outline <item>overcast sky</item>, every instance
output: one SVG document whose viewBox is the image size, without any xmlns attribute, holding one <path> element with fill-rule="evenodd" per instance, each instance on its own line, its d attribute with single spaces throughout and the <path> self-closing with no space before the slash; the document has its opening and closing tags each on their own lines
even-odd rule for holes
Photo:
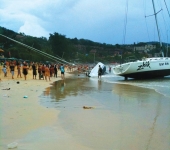
<svg viewBox="0 0 170 150">
<path fill-rule="evenodd" d="M 39 37 L 49 37 L 49 34 L 53 34 L 55 32 L 64 35 L 68 38 L 88 39 L 97 42 L 109 44 L 132 44 L 135 42 L 143 42 L 159 40 L 158 39 L 154 17 L 155 16 L 145 18 L 145 15 L 153 15 L 153 8 L 151 0 L 0 0 L 0 26 L 1 26 L 19 33 L 20 32 L 24 33 L 28 35 Z M 155 0 L 156 11 L 158 11 L 162 8 L 164 9 L 158 15 L 158 19 L 161 35 L 162 41 L 167 42 L 167 35 L 169 38 L 168 43 L 170 40 L 170 19 L 167 12 L 165 5 L 164 0 Z M 124 33 L 126 12 L 126 5 L 128 1 L 127 25 L 126 30 L 126 37 Z M 165 0 L 169 10 L 170 12 L 170 0 Z"/>
</svg>

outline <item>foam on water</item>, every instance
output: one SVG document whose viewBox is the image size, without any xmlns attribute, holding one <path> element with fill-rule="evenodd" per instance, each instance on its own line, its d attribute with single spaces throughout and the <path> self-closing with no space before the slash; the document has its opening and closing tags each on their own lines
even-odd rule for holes
<svg viewBox="0 0 170 150">
<path fill-rule="evenodd" d="M 161 94 L 162 94 L 167 97 L 170 97 L 170 76 L 169 76 L 162 78 L 159 79 L 137 80 L 132 79 L 128 80 L 125 81 L 123 77 L 121 77 L 111 74 L 107 74 L 109 75 L 102 76 L 103 83 L 104 82 L 120 84 L 126 84 L 140 87 L 145 88 L 147 88 L 152 89 Z"/>
</svg>

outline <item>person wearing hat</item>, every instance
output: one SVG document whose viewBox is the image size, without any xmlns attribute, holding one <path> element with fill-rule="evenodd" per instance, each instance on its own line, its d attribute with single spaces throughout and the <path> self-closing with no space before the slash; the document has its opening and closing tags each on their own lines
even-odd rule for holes
<svg viewBox="0 0 170 150">
<path fill-rule="evenodd" d="M 12 79 L 14 79 L 14 69 L 15 67 L 13 61 L 10 65 L 10 71 L 12 75 Z"/>
</svg>

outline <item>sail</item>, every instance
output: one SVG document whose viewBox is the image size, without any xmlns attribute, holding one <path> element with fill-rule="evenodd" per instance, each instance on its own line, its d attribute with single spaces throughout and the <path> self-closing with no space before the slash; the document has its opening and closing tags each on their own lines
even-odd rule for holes
<svg viewBox="0 0 170 150">
<path fill-rule="evenodd" d="M 104 74 L 106 70 L 106 67 L 103 63 L 99 62 L 91 71 L 89 75 L 91 77 L 98 77 L 98 72 L 99 66 L 100 64 L 100 68 L 101 67 L 103 71 L 102 70 L 102 74 Z"/>
</svg>

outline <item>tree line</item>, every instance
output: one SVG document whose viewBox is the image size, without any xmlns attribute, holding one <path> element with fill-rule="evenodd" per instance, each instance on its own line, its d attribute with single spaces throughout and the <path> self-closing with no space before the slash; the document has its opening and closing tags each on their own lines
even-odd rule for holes
<svg viewBox="0 0 170 150">
<path fill-rule="evenodd" d="M 72 39 L 68 38 L 64 35 L 54 32 L 52 35 L 51 33 L 48 40 L 46 37 L 35 37 L 26 35 L 23 33 L 17 33 L 11 30 L 7 29 L 3 27 L 0 27 L 0 34 L 4 35 L 8 37 L 23 43 L 29 46 L 54 56 L 59 57 L 68 61 L 74 62 L 74 61 L 78 62 L 93 63 L 94 61 L 109 62 L 120 62 L 122 58 L 120 55 L 124 55 L 123 59 L 127 55 L 132 54 L 140 58 L 145 56 L 147 54 L 142 54 L 136 53 L 134 54 L 133 49 L 131 49 L 125 48 L 128 46 L 116 44 L 115 45 L 103 43 L 94 42 L 90 40 L 86 39 L 80 39 L 74 38 Z M 12 41 L 1 36 L 0 37 L 0 48 L 4 50 L 4 55 L 6 58 L 13 57 L 20 59 L 28 60 L 33 61 L 51 61 L 47 58 L 19 44 Z M 147 43 L 141 43 L 135 44 L 135 43 L 131 46 L 138 45 L 143 45 Z"/>
</svg>

